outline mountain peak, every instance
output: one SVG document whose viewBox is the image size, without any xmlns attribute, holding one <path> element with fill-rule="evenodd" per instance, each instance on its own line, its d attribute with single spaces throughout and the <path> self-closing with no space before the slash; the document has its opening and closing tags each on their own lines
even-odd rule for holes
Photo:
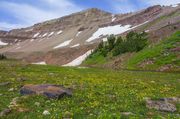
<svg viewBox="0 0 180 119">
<path fill-rule="evenodd" d="M 91 8 L 87 9 L 81 12 L 83 12 L 91 14 L 95 13 L 98 14 L 111 14 L 111 13 L 97 8 Z"/>
</svg>

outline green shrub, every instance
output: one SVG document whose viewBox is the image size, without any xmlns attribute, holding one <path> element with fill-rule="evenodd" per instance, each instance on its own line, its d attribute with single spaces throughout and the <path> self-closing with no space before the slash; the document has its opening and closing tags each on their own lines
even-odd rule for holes
<svg viewBox="0 0 180 119">
<path fill-rule="evenodd" d="M 110 35 L 107 39 L 109 40 L 106 42 L 101 42 L 98 47 L 95 51 L 94 53 L 96 53 L 97 52 L 105 57 L 109 54 L 113 54 L 111 55 L 115 56 L 128 52 L 137 52 L 143 49 L 147 44 L 147 39 L 148 41 L 147 34 L 145 32 L 139 33 L 133 32 L 133 31 L 129 33 L 128 33 L 125 39 L 124 40 L 121 36 L 117 37 L 113 35 Z"/>
</svg>

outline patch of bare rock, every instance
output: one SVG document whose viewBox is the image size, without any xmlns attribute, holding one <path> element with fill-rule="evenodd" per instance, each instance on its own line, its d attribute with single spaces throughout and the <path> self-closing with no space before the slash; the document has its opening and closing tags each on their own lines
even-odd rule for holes
<svg viewBox="0 0 180 119">
<path fill-rule="evenodd" d="M 20 94 L 25 95 L 42 95 L 51 99 L 59 99 L 65 96 L 72 96 L 72 93 L 70 89 L 67 89 L 62 86 L 57 85 L 47 84 L 36 85 L 28 84 L 29 85 L 24 85 L 20 90 Z"/>
<path fill-rule="evenodd" d="M 180 102 L 180 98 L 174 97 L 172 98 L 163 98 L 158 100 L 154 100 L 147 98 L 146 101 L 146 107 L 150 109 L 154 109 L 160 111 L 169 112 L 173 112 L 177 111 L 177 109 L 175 105 L 175 104 Z"/>
</svg>

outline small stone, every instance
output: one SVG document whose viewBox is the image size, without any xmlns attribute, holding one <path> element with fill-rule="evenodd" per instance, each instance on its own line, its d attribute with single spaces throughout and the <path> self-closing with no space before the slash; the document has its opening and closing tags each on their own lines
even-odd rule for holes
<svg viewBox="0 0 180 119">
<path fill-rule="evenodd" d="M 49 73 L 50 76 L 54 75 L 54 73 Z"/>
<path fill-rule="evenodd" d="M 3 94 L 0 94 L 1 97 Z"/>
<path fill-rule="evenodd" d="M 47 110 L 46 109 L 43 113 L 43 115 L 50 115 L 50 112 Z"/>
<path fill-rule="evenodd" d="M 11 91 L 10 92 L 15 90 L 13 89 L 15 88 L 11 88 L 7 91 Z"/>
<path fill-rule="evenodd" d="M 151 81 L 151 83 L 155 83 L 155 81 Z"/>
<path fill-rule="evenodd" d="M 66 119 L 72 118 L 73 116 L 74 115 L 70 112 L 67 111 L 65 112 L 63 117 Z"/>
<path fill-rule="evenodd" d="M 135 115 L 131 112 L 121 112 L 121 114 L 126 116 L 133 115 Z"/>
<path fill-rule="evenodd" d="M 26 78 L 22 77 L 21 77 L 16 80 L 22 82 L 28 80 Z"/>
<path fill-rule="evenodd" d="M 21 112 L 29 112 L 29 109 L 20 107 L 16 109 L 18 110 L 16 111 Z"/>
<path fill-rule="evenodd" d="M 10 82 L 2 82 L 4 83 L 0 83 L 0 86 L 5 86 L 10 84 Z"/>
<path fill-rule="evenodd" d="M 0 117 L 8 115 L 11 111 L 12 110 L 8 108 L 6 109 L 1 112 L 0 113 Z"/>
<path fill-rule="evenodd" d="M 35 102 L 35 105 L 39 107 L 40 105 L 40 103 L 39 102 Z"/>
</svg>

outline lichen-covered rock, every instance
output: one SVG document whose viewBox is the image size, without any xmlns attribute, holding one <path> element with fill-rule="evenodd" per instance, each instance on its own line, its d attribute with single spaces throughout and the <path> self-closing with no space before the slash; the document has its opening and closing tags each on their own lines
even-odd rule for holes
<svg viewBox="0 0 180 119">
<path fill-rule="evenodd" d="M 11 111 L 12 110 L 8 108 L 6 109 L 5 109 L 1 112 L 0 113 L 0 117 L 8 115 Z"/>
<path fill-rule="evenodd" d="M 72 96 L 72 92 L 68 89 L 67 89 L 62 86 L 47 84 L 37 85 L 27 84 L 29 85 L 24 85 L 20 90 L 20 94 L 25 95 L 30 95 L 34 94 L 39 95 L 43 95 L 49 98 L 56 99 L 58 99 L 64 96 Z"/>
<path fill-rule="evenodd" d="M 4 83 L 0 83 L 0 86 L 5 86 L 10 84 L 10 82 L 2 82 Z"/>
<path fill-rule="evenodd" d="M 146 102 L 146 107 L 150 109 L 155 109 L 161 111 L 171 112 L 175 112 L 177 110 L 175 105 L 171 103 L 169 103 L 164 97 L 163 99 L 155 100 L 147 99 Z"/>
</svg>

